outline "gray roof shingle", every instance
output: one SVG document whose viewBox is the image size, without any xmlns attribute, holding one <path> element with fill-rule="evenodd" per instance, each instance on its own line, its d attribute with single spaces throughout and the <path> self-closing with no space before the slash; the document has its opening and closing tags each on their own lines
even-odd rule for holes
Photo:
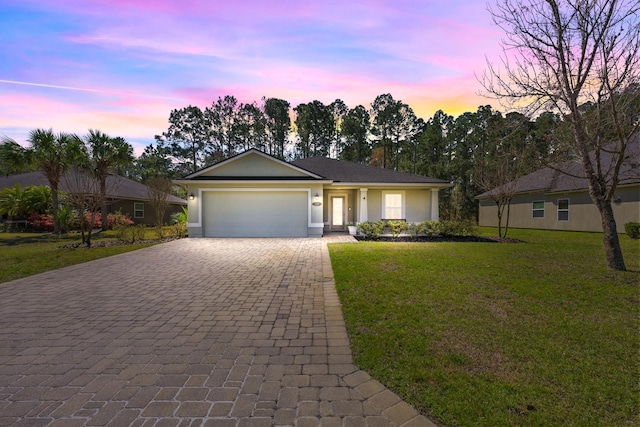
<svg viewBox="0 0 640 427">
<path fill-rule="evenodd" d="M 398 172 L 388 169 L 364 165 L 348 161 L 333 159 L 325 157 L 313 157 L 289 162 L 296 166 L 335 182 L 354 183 L 378 183 L 382 184 L 386 183 L 399 184 L 407 183 L 416 184 L 440 184 L 445 185 L 449 184 L 447 181 L 413 174 Z"/>
<path fill-rule="evenodd" d="M 148 200 L 147 186 L 137 182 L 121 176 L 111 174 L 107 179 L 107 194 L 109 198 L 119 199 Z M 12 187 L 16 184 L 20 184 L 23 188 L 30 185 L 50 185 L 45 176 L 41 172 L 37 171 L 22 174 L 0 177 L 0 188 Z M 77 187 L 77 179 L 71 171 L 67 176 L 62 178 L 60 182 L 60 190 L 68 193 L 72 192 L 73 187 Z M 186 205 L 187 201 L 169 194 L 169 203 Z"/>
<path fill-rule="evenodd" d="M 578 162 L 565 162 L 553 168 L 546 167 L 524 176 L 514 181 L 515 185 L 515 193 L 540 192 L 560 192 L 588 190 L 588 182 L 584 175 L 582 167 Z M 640 133 L 630 143 L 627 148 L 625 160 L 619 174 L 619 185 L 640 184 Z M 608 168 L 612 165 L 613 157 L 603 150 L 601 160 L 602 165 Z M 476 198 L 486 198 L 498 189 L 493 189 L 477 196 Z"/>
</svg>

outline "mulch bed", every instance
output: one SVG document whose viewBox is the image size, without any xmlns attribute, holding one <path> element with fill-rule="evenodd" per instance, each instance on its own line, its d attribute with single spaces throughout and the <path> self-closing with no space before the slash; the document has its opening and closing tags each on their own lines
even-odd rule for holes
<svg viewBox="0 0 640 427">
<path fill-rule="evenodd" d="M 115 240 L 113 241 L 96 241 L 91 243 L 91 248 L 102 247 L 109 247 L 116 246 L 137 244 L 152 243 L 163 243 L 178 239 L 178 237 L 165 237 L 158 239 L 154 239 L 136 240 L 135 242 Z M 87 248 L 88 246 L 84 243 L 80 243 L 78 242 L 59 246 L 59 248 L 64 249 L 68 249 Z"/>
<path fill-rule="evenodd" d="M 377 238 L 367 238 L 358 234 L 357 236 L 353 236 L 359 241 L 370 241 L 393 242 L 461 242 L 509 243 L 526 243 L 520 239 L 491 237 L 469 236 L 442 236 L 438 235 L 430 236 L 406 236 L 404 235 L 396 237 L 388 236 L 381 236 Z"/>
</svg>

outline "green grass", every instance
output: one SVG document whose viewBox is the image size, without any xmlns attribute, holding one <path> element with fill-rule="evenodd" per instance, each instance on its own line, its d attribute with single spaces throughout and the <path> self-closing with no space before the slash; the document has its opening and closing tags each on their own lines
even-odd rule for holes
<svg viewBox="0 0 640 427">
<path fill-rule="evenodd" d="M 600 234 L 527 230 L 510 230 L 510 237 L 522 239 L 527 243 L 386 243 L 330 244 L 332 263 L 356 364 L 404 398 L 423 414 L 446 426 L 620 426 L 639 425 L 639 325 L 640 243 L 621 235 L 628 272 L 612 272 L 606 268 Z M 484 229 L 483 233 L 494 236 L 495 230 Z"/>
<path fill-rule="evenodd" d="M 60 237 L 50 234 L 26 233 L 0 233 L 0 283 L 63 267 L 68 266 L 135 250 L 153 245 L 153 243 L 115 246 L 71 249 L 63 249 L 59 246 L 80 242 L 79 234 L 65 235 Z M 114 233 L 110 231 L 102 237 L 92 240 L 95 242 L 103 240 L 116 240 L 110 236 Z M 148 238 L 153 238 L 150 229 Z"/>
</svg>

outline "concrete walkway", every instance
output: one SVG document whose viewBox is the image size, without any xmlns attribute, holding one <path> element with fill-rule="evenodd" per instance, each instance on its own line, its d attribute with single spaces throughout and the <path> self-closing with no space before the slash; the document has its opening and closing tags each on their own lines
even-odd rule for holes
<svg viewBox="0 0 640 427">
<path fill-rule="evenodd" d="M 0 426 L 237 426 L 241 427 L 282 426 L 434 426 L 365 372 L 355 368 L 335 287 L 325 239 L 185 239 L 22 279 L 0 285 Z"/>
</svg>

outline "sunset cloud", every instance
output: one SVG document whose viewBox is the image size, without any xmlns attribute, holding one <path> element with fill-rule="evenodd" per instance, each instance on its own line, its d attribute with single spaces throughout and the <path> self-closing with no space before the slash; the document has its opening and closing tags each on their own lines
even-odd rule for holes
<svg viewBox="0 0 640 427">
<path fill-rule="evenodd" d="M 3 27 L 0 54 L 5 60 L 0 63 L 0 133 L 20 140 L 34 127 L 53 127 L 55 131 L 84 132 L 91 127 L 132 140 L 138 150 L 166 129 L 170 110 L 194 104 L 204 108 L 223 95 L 233 95 L 241 102 L 260 102 L 263 96 L 284 98 L 293 105 L 318 99 L 326 104 L 339 97 L 351 107 L 361 104 L 368 107 L 378 94 L 389 93 L 409 104 L 425 120 L 440 109 L 454 116 L 491 101 L 478 96 L 479 85 L 474 75 L 485 67 L 485 55 L 496 57 L 501 34 L 491 24 L 483 2 L 428 0 L 402 0 L 391 2 L 379 0 L 304 2 L 285 0 L 276 2 L 245 0 L 230 2 L 201 0 L 187 2 L 172 0 L 5 0 L 0 6 Z"/>
</svg>

